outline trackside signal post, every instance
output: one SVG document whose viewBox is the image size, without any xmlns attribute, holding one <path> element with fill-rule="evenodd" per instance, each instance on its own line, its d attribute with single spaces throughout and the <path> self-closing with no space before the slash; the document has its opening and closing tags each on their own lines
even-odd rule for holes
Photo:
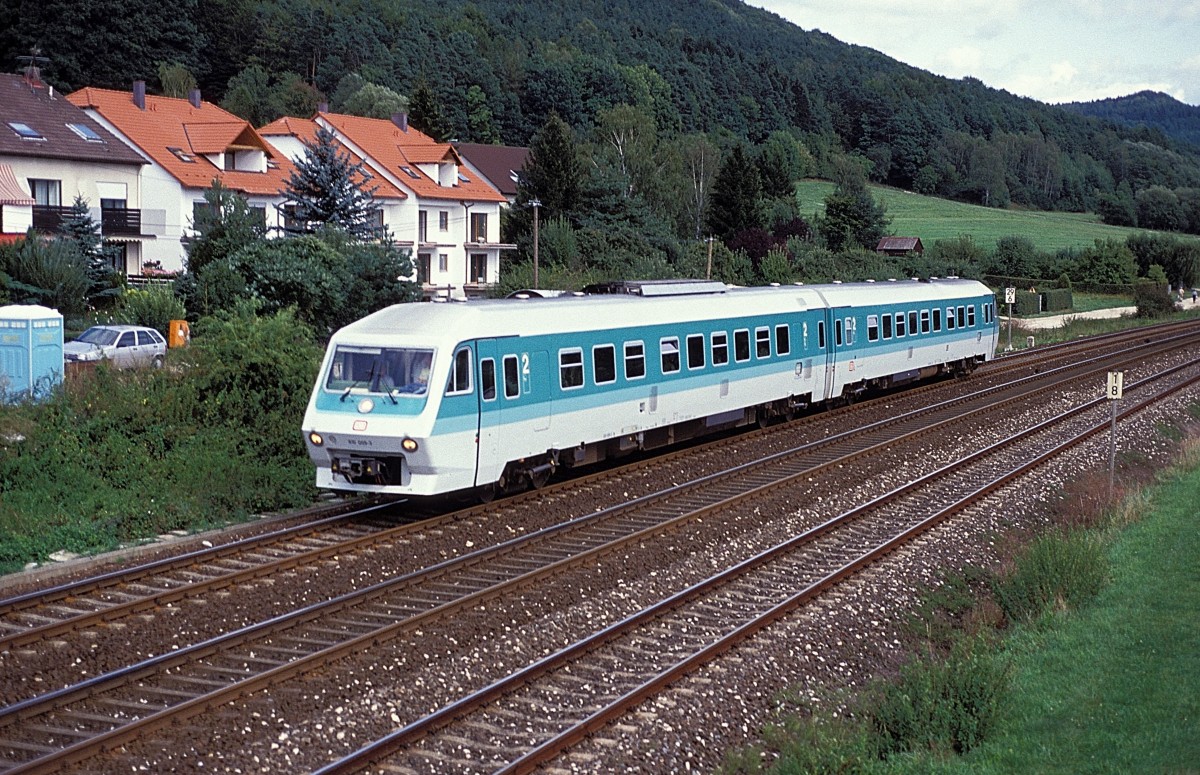
<svg viewBox="0 0 1200 775">
<path fill-rule="evenodd" d="M 1008 329 L 1008 338 L 1006 351 L 1012 351 L 1012 305 L 1016 299 L 1016 287 L 1005 287 L 1005 301 L 1007 305 Z"/>
<path fill-rule="evenodd" d="M 1107 389 L 1106 394 L 1111 406 L 1110 448 L 1109 453 L 1109 497 L 1111 501 L 1114 485 L 1115 459 L 1116 434 L 1117 402 L 1122 398 L 1123 388 L 1123 371 L 1109 371 L 1107 379 Z"/>
</svg>

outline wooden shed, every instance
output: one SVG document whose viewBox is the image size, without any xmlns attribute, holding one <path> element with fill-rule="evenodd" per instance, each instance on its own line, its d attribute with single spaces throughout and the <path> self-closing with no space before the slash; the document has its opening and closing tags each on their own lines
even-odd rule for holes
<svg viewBox="0 0 1200 775">
<path fill-rule="evenodd" d="M 922 256 L 924 248 L 919 237 L 907 237 L 889 236 L 881 239 L 877 245 L 876 252 L 892 256 L 902 256 L 912 252 Z"/>
</svg>

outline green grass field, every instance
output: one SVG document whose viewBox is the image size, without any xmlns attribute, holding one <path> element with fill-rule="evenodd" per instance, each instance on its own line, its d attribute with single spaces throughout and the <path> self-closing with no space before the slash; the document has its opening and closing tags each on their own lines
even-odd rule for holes
<svg viewBox="0 0 1200 775">
<path fill-rule="evenodd" d="M 918 236 L 927 250 L 936 240 L 952 239 L 964 234 L 970 235 L 978 245 L 988 250 L 994 249 L 997 239 L 1007 236 L 1017 235 L 1029 238 L 1040 251 L 1053 252 L 1066 247 L 1091 246 L 1096 239 L 1114 239 L 1121 241 L 1140 230 L 1102 224 L 1094 214 L 995 209 L 925 196 L 893 188 L 871 185 L 870 189 L 874 197 L 885 204 L 892 221 L 890 229 L 897 236 Z M 832 182 L 806 179 L 796 185 L 801 211 L 807 215 L 823 211 L 824 198 L 836 188 Z"/>
</svg>

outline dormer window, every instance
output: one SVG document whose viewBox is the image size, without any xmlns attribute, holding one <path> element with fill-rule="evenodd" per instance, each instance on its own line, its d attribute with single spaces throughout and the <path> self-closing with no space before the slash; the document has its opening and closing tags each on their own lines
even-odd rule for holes
<svg viewBox="0 0 1200 775">
<path fill-rule="evenodd" d="M 167 151 L 169 151 L 182 161 L 188 163 L 194 163 L 195 161 L 194 157 L 179 147 L 168 147 Z"/>
<path fill-rule="evenodd" d="M 94 131 L 91 127 L 85 124 L 75 123 L 68 123 L 65 125 L 81 138 L 90 142 L 104 142 L 98 133 Z"/>
<path fill-rule="evenodd" d="M 23 139 L 36 139 L 38 140 L 45 139 L 41 133 L 23 122 L 8 122 L 8 126 Z"/>
</svg>

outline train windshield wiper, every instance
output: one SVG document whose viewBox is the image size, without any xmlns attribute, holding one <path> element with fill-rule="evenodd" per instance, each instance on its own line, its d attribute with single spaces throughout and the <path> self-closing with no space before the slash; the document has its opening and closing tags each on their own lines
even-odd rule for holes
<svg viewBox="0 0 1200 775">
<path fill-rule="evenodd" d="M 349 386 L 345 389 L 339 401 L 343 403 L 353 390 L 361 385 L 365 382 L 368 383 L 372 380 L 375 373 L 377 362 L 372 362 L 372 365 L 368 373 L 364 378 L 356 380 Z"/>
</svg>

